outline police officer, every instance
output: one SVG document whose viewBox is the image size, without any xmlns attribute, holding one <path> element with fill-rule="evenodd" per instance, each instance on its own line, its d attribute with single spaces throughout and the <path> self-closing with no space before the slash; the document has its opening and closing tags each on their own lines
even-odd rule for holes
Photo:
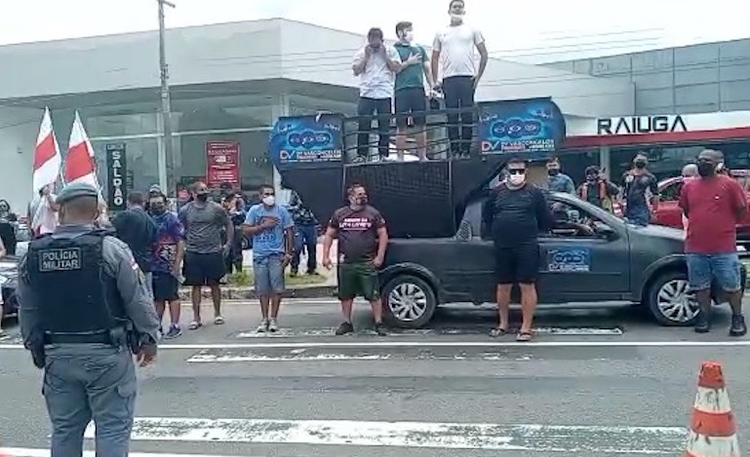
<svg viewBox="0 0 750 457">
<path fill-rule="evenodd" d="M 27 254 L 21 262 L 19 290 L 21 331 L 27 348 L 31 351 L 35 365 L 44 369 L 43 393 L 52 425 L 51 457 L 77 457 L 82 455 L 84 431 L 91 420 L 95 423 L 97 456 L 124 457 L 128 455 L 136 392 L 136 376 L 132 352 L 137 352 L 137 360 L 142 367 L 151 364 L 156 357 L 156 334 L 159 323 L 141 273 L 128 247 L 107 231 L 98 229 L 93 225 L 98 216 L 97 189 L 87 184 L 72 184 L 63 189 L 58 196 L 60 223 L 54 233 L 43 236 L 31 243 Z"/>
</svg>

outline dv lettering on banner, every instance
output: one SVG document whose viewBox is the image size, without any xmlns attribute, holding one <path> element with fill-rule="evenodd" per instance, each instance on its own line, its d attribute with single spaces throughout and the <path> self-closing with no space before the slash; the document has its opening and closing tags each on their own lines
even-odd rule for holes
<svg viewBox="0 0 750 457">
<path fill-rule="evenodd" d="M 639 134 L 658 133 L 687 132 L 688 128 L 682 116 L 678 115 L 661 115 L 657 116 L 642 116 L 610 118 L 597 119 L 597 135 L 616 135 Z"/>
<path fill-rule="evenodd" d="M 105 148 L 107 163 L 108 188 L 107 197 L 108 207 L 109 211 L 125 210 L 127 198 L 127 184 L 126 180 L 127 172 L 125 143 L 117 143 L 115 144 L 107 144 Z"/>
</svg>

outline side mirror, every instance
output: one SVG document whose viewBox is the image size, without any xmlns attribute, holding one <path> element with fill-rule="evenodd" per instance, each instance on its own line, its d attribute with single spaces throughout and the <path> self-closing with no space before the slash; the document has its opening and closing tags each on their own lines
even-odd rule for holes
<svg viewBox="0 0 750 457">
<path fill-rule="evenodd" d="M 610 239 L 614 238 L 617 234 L 615 230 L 610 226 L 599 221 L 593 221 L 592 227 L 595 233 L 600 236 Z"/>
</svg>

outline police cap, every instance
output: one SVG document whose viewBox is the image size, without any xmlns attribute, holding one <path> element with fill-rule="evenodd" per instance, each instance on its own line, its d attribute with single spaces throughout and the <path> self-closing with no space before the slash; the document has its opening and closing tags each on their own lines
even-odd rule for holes
<svg viewBox="0 0 750 457">
<path fill-rule="evenodd" d="M 63 205 L 81 197 L 89 197 L 98 198 L 99 193 L 95 187 L 89 184 L 83 183 L 72 183 L 74 184 L 67 185 L 58 193 L 56 200 L 56 204 Z"/>
</svg>

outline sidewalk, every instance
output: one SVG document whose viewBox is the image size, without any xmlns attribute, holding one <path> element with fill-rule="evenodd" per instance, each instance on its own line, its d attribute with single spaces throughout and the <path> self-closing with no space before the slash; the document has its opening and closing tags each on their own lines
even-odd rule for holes
<svg viewBox="0 0 750 457">
<path fill-rule="evenodd" d="M 337 288 L 336 259 L 332 254 L 332 269 L 328 270 L 322 267 L 322 244 L 320 241 L 317 246 L 317 273 L 323 277 L 322 282 L 311 284 L 290 284 L 289 269 L 287 267 L 287 287 L 284 296 L 298 298 L 316 298 L 333 297 Z M 225 285 L 221 287 L 223 299 L 232 300 L 256 299 L 253 286 L 237 286 Z M 245 250 L 243 254 L 243 270 L 252 273 L 252 250 Z M 180 299 L 184 301 L 191 301 L 191 288 L 183 286 L 180 290 Z M 300 269 L 303 273 L 307 260 L 306 254 L 302 254 L 300 261 Z M 202 298 L 210 298 L 210 290 L 207 286 L 202 289 Z M 336 240 L 331 253 L 337 252 Z"/>
</svg>

